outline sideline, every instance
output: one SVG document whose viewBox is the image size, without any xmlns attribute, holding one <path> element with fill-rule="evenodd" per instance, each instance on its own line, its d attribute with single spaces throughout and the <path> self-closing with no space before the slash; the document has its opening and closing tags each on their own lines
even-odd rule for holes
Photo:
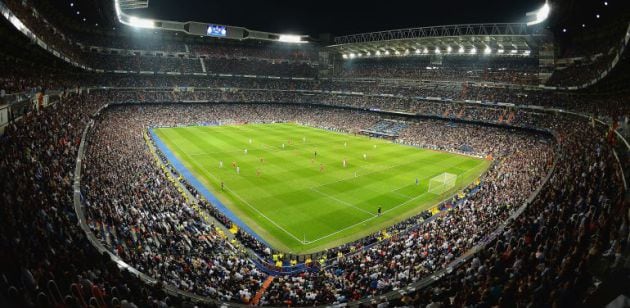
<svg viewBox="0 0 630 308">
<path fill-rule="evenodd" d="M 174 154 L 154 132 L 153 128 L 149 128 L 148 130 L 158 149 L 166 156 L 168 160 L 180 175 L 201 194 L 214 206 L 242 229 L 262 243 L 269 247 L 273 247 L 242 221 L 205 187 L 177 158 Z"/>
</svg>

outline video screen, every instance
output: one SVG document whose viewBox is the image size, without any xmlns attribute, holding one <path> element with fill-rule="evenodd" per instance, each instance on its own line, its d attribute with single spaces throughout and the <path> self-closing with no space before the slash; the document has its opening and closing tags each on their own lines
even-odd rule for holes
<svg viewBox="0 0 630 308">
<path fill-rule="evenodd" d="M 226 28 L 225 26 L 215 25 L 210 24 L 207 29 L 207 35 L 211 36 L 220 37 L 225 37 L 226 35 Z"/>
</svg>

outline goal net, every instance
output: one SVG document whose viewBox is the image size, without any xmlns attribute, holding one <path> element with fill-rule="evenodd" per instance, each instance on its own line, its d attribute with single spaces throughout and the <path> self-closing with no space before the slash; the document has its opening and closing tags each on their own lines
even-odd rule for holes
<svg viewBox="0 0 630 308">
<path fill-rule="evenodd" d="M 429 184 L 428 192 L 439 195 L 444 193 L 450 190 L 456 185 L 457 175 L 449 173 L 443 173 L 439 175 L 430 179 Z"/>
</svg>

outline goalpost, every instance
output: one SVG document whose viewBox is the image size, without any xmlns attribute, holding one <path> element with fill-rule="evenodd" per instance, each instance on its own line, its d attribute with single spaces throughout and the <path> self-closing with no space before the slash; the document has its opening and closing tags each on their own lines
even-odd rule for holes
<svg viewBox="0 0 630 308">
<path fill-rule="evenodd" d="M 429 183 L 428 192 L 438 195 L 442 194 L 452 189 L 456 185 L 457 175 L 450 173 L 443 173 L 430 179 Z"/>
</svg>

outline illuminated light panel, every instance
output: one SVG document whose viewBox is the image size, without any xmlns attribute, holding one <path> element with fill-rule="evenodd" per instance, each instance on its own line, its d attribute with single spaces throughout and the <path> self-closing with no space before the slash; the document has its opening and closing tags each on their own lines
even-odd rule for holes
<svg viewBox="0 0 630 308">
<path fill-rule="evenodd" d="M 546 2 L 539 10 L 531 13 L 526 14 L 529 15 L 535 15 L 535 20 L 532 21 L 527 23 L 528 27 L 529 26 L 541 23 L 545 21 L 548 17 L 550 13 L 551 9 L 550 5 Z"/>
<path fill-rule="evenodd" d="M 153 20 L 148 19 L 144 19 L 133 16 L 132 16 L 130 17 L 129 18 L 129 23 L 131 26 L 143 28 L 155 28 L 155 24 Z"/>
<path fill-rule="evenodd" d="M 278 41 L 282 42 L 293 43 L 303 43 L 302 39 L 301 41 L 301 36 L 297 35 L 280 35 Z"/>
</svg>

